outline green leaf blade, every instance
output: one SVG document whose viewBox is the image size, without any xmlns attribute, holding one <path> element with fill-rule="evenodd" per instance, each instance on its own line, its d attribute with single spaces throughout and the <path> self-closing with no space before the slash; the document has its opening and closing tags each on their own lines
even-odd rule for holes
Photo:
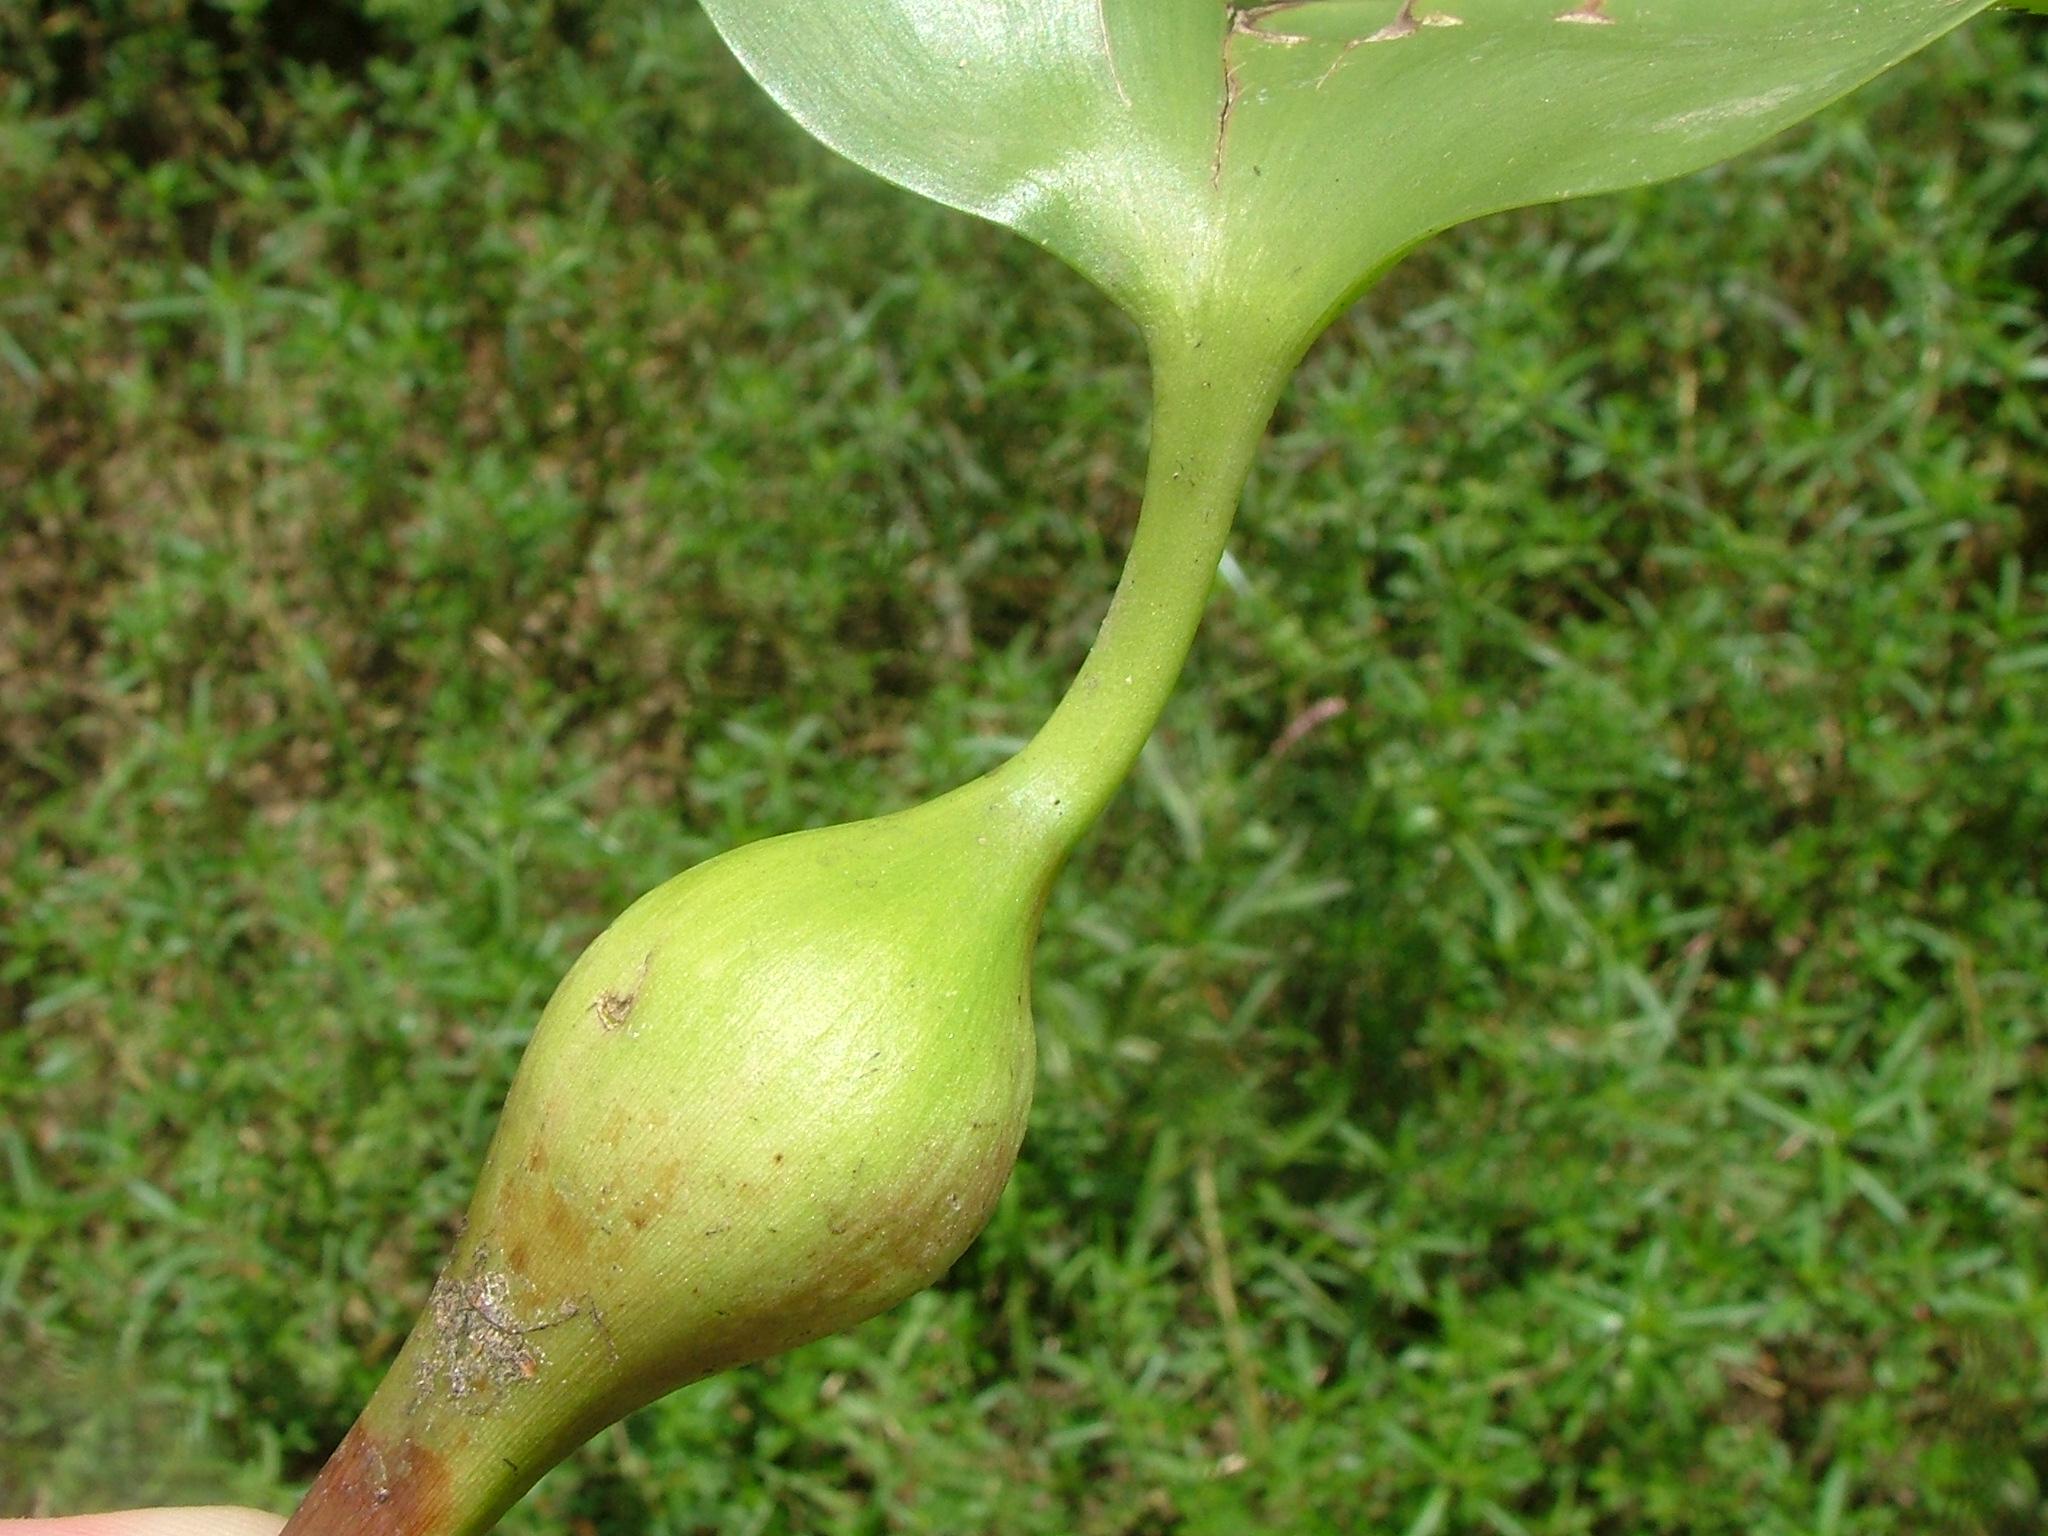
<svg viewBox="0 0 2048 1536">
<path fill-rule="evenodd" d="M 1401 254 L 1431 234 L 1492 212 L 1663 181 L 1726 159 L 1804 119 L 1993 4 L 1993 0 L 1308 0 L 1254 6 L 1207 0 L 705 0 L 706 9 L 755 76 L 813 133 L 857 162 L 923 194 L 1022 231 L 1085 272 L 1154 333 L 1258 335 L 1273 355 L 1301 351 L 1326 321 Z"/>
<path fill-rule="evenodd" d="M 936 200 L 1015 229 L 1051 248 L 1141 316 L 1178 287 L 1167 225 L 1185 226 L 1199 184 L 1177 92 L 1212 99 L 1221 86 L 1213 64 L 1224 20 L 1219 6 L 1169 0 L 1136 26 L 1099 0 L 709 0 L 705 8 L 743 64 L 795 118 L 824 143 L 876 173 Z"/>
<path fill-rule="evenodd" d="M 1569 0 L 1454 0 L 1404 13 L 1380 0 L 1309 0 L 1234 34 L 1232 54 L 1240 104 L 1231 125 L 1225 184 L 1233 205 L 1225 221 L 1237 246 L 1231 266 L 1285 292 L 1308 332 L 1405 250 L 1432 233 L 1506 209 L 1634 188 L 1684 175 L 1739 154 L 1822 109 L 1987 7 L 1989 0 L 1872 0 L 1850 7 L 1833 0 L 1616 0 L 1594 8 Z M 1314 232 L 1292 253 L 1275 253 L 1268 230 Z"/>
</svg>

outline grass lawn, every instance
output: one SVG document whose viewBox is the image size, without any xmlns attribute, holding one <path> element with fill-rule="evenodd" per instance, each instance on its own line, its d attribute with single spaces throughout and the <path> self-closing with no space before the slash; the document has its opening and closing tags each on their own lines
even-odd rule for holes
<svg viewBox="0 0 2048 1536">
<path fill-rule="evenodd" d="M 1492 221 L 1428 247 L 1321 343 L 1284 401 L 1189 676 L 1137 775 L 1056 892 L 1036 973 L 1042 1079 L 1026 1158 L 990 1230 L 942 1286 L 856 1333 L 682 1393 L 596 1439 L 507 1523 L 516 1536 L 1464 1536 L 2037 1536 L 2048 1512 L 2048 22 L 1978 24 L 1842 109 L 1732 167 L 1661 191 Z M 538 1006 L 581 946 L 639 891 L 734 842 L 897 808 L 991 766 L 1047 714 L 1100 618 L 1139 500 L 1147 377 L 1133 332 L 1090 289 L 1020 241 L 893 192 L 813 147 L 742 78 L 693 6 L 628 0 L 52 1 L 0 18 L 0 1515 L 178 1499 L 287 1505 L 351 1420 L 427 1293 Z"/>
</svg>

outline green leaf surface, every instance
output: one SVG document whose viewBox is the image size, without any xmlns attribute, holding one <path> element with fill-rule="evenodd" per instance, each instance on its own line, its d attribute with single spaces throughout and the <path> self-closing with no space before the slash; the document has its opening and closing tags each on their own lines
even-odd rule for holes
<svg viewBox="0 0 2048 1536">
<path fill-rule="evenodd" d="M 1148 325 L 1202 334 L 1222 315 L 1238 333 L 1254 326 L 1274 349 L 1305 347 L 1326 320 L 1404 251 L 1432 233 L 1492 211 L 1656 182 L 1723 160 L 1806 117 L 1991 5 L 1992 0 L 1307 0 L 1243 7 L 1205 0 L 705 0 L 706 8 L 747 67 L 815 135 L 863 165 L 936 199 L 1015 228 L 1066 258 Z"/>
</svg>

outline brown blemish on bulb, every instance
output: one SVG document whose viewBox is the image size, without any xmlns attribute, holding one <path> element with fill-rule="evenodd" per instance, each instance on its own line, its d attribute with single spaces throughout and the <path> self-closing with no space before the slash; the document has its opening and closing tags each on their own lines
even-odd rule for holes
<svg viewBox="0 0 2048 1536">
<path fill-rule="evenodd" d="M 389 1444 L 357 1423 L 321 1471 L 304 1501 L 284 1528 L 283 1536 L 428 1536 L 445 1529 L 450 1515 L 448 1470 L 441 1456 L 405 1438 Z"/>
<path fill-rule="evenodd" d="M 649 952 L 644 956 L 637 973 L 629 985 L 623 988 L 612 988 L 601 991 L 591 1004 L 590 1009 L 597 1017 L 600 1027 L 608 1034 L 617 1033 L 629 1022 L 641 992 L 651 972 L 653 953 Z"/>
<path fill-rule="evenodd" d="M 551 1182 L 543 1188 L 541 1196 L 541 1223 L 558 1252 L 567 1257 L 579 1257 L 588 1246 L 588 1225 L 581 1212 L 564 1197 L 557 1186 Z"/>
<path fill-rule="evenodd" d="M 657 1170 L 650 1171 L 640 1183 L 640 1190 L 625 1210 L 626 1220 L 635 1232 L 644 1231 L 666 1212 L 673 1203 L 681 1184 L 682 1164 L 677 1161 L 670 1161 Z"/>
<path fill-rule="evenodd" d="M 538 1380 L 546 1363 L 533 1338 L 580 1315 L 576 1303 L 564 1302 L 550 1314 L 538 1314 L 519 1299 L 515 1266 L 498 1269 L 479 1251 L 467 1274 L 442 1273 L 430 1296 L 425 1324 L 429 1334 L 415 1369 L 414 1387 L 422 1394 L 436 1394 L 479 1411 L 502 1390 Z"/>
<path fill-rule="evenodd" d="M 1607 0 L 1584 0 L 1581 4 L 1554 17 L 1557 22 L 1572 24 L 1599 25 L 1613 25 L 1616 19 L 1606 13 Z"/>
<path fill-rule="evenodd" d="M 1016 1144 L 983 1138 L 981 1146 L 968 1149 L 936 1147 L 901 1177 L 895 1196 L 867 1212 L 834 1211 L 828 1215 L 827 1232 L 835 1241 L 819 1255 L 817 1280 L 826 1293 L 848 1298 L 885 1290 L 901 1295 L 930 1284 L 988 1222 L 1015 1163 Z"/>
</svg>

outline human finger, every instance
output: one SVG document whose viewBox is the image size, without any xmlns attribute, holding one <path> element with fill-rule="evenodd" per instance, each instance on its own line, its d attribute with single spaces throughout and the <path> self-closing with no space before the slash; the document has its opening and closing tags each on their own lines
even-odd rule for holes
<svg viewBox="0 0 2048 1536">
<path fill-rule="evenodd" d="M 142 1510 L 41 1520 L 0 1520 L 0 1536 L 275 1536 L 285 1523 L 282 1517 L 247 1509 L 206 1507 L 169 1510 Z"/>
</svg>

